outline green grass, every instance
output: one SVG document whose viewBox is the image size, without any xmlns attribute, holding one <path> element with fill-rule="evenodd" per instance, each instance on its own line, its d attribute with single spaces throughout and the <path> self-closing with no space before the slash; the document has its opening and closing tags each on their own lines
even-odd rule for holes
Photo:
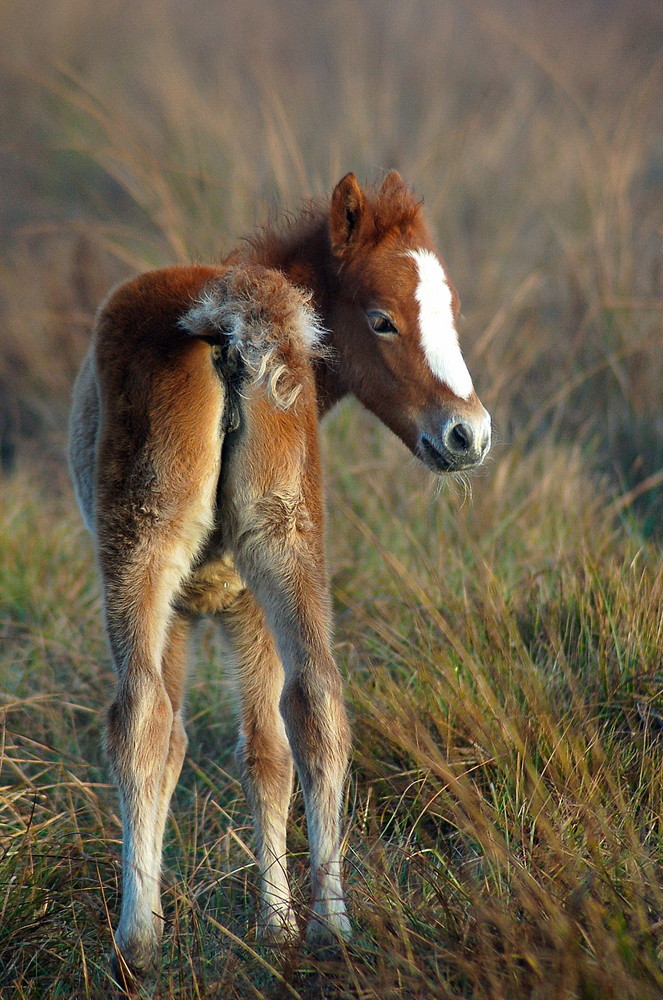
<svg viewBox="0 0 663 1000">
<path fill-rule="evenodd" d="M 661 856 L 663 804 L 660 665 L 663 574 L 655 548 L 619 529 L 576 452 L 542 442 L 504 483 L 492 476 L 476 484 L 474 503 L 391 476 L 392 443 L 386 439 L 382 463 L 368 472 L 331 478 L 329 533 L 353 531 L 353 554 L 336 550 L 334 569 L 338 659 L 345 674 L 355 736 L 347 815 L 346 874 L 357 939 L 336 965 L 319 961 L 303 952 L 283 957 L 259 951 L 254 939 L 256 878 L 247 810 L 232 771 L 233 720 L 212 634 L 204 631 L 189 703 L 191 751 L 176 798 L 166 857 L 166 906 L 169 922 L 159 996 L 289 996 L 279 976 L 300 996 L 656 997 L 663 986 Z M 118 819 L 99 751 L 101 715 L 113 684 L 100 635 L 94 568 L 71 501 L 50 499 L 34 483 L 20 477 L 6 484 L 2 502 L 5 562 L 1 607 L 5 725 L 1 803 L 4 830 L 2 980 L 20 997 L 90 995 L 103 988 L 111 925 L 118 908 Z M 291 837 L 299 906 L 305 907 L 306 847 L 301 802 L 295 801 Z M 334 419 L 325 440 L 344 440 L 350 408 Z M 500 544 L 511 532 L 510 506 L 519 509 L 519 544 Z M 556 503 L 556 519 L 539 517 Z"/>
<path fill-rule="evenodd" d="M 480 1000 L 652 1000 L 663 994 L 663 489 L 660 235 L 663 231 L 660 15 L 653 0 L 610 5 L 448 4 L 435 0 L 287 9 L 261 0 L 239 5 L 140 3 L 48 5 L 5 1 L 0 9 L 13 34 L 0 73 L 14 110 L 2 150 L 7 170 L 0 206 L 8 238 L 0 257 L 0 720 L 0 996 L 30 1000 L 110 996 L 108 956 L 119 904 L 119 819 L 101 748 L 102 717 L 115 683 L 103 639 L 95 563 L 64 472 L 63 449 L 69 393 L 97 304 L 113 282 L 137 268 L 214 256 L 276 207 L 327 189 L 349 168 L 369 178 L 394 165 L 416 184 L 464 304 L 461 337 L 482 398 L 495 418 L 496 444 L 481 474 L 440 486 L 355 403 L 342 404 L 325 425 L 329 557 L 335 609 L 337 658 L 345 679 L 355 744 L 346 805 L 345 873 L 356 937 L 338 960 L 264 950 L 256 943 L 256 876 L 250 820 L 233 764 L 235 721 L 214 630 L 203 627 L 188 699 L 189 753 L 176 794 L 165 849 L 164 900 L 168 924 L 160 973 L 142 995 L 213 1000 L 283 997 L 394 1000 L 464 997 Z M 307 844 L 299 793 L 289 829 L 295 897 L 302 917 L 307 905 Z"/>
</svg>

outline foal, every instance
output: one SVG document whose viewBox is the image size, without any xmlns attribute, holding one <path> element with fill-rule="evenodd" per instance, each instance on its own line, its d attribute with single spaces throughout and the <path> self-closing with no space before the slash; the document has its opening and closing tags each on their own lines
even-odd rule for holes
<svg viewBox="0 0 663 1000">
<path fill-rule="evenodd" d="M 379 190 L 363 191 L 352 173 L 340 180 L 331 197 L 280 228 L 268 230 L 216 267 L 178 267 L 144 274 L 118 287 L 101 308 L 74 392 L 69 457 L 79 503 L 95 543 L 103 584 L 106 632 L 119 681 L 107 722 L 106 748 L 119 789 L 123 826 L 123 900 L 116 940 L 122 982 L 144 973 L 157 956 L 163 921 L 158 890 L 164 825 L 187 745 L 182 715 L 188 637 L 193 622 L 203 614 L 215 617 L 231 650 L 240 706 L 239 769 L 254 818 L 262 885 L 261 926 L 266 939 L 282 943 L 298 935 L 286 875 L 286 828 L 294 765 L 303 789 L 311 853 L 312 905 L 306 933 L 309 941 L 326 942 L 351 935 L 341 886 L 340 803 L 350 744 L 340 681 L 330 649 L 330 604 L 323 543 L 323 505 L 317 435 L 318 420 L 342 397 L 351 392 L 397 434 L 433 473 L 454 472 L 480 464 L 490 445 L 490 419 L 475 393 L 454 331 L 459 302 L 424 224 L 421 208 L 397 173 L 389 174 Z"/>
</svg>

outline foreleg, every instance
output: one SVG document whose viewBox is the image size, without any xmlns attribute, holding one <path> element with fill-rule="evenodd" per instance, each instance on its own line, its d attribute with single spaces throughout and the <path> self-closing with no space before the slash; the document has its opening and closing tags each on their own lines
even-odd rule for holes
<svg viewBox="0 0 663 1000">
<path fill-rule="evenodd" d="M 224 635 L 231 649 L 240 710 L 241 729 L 237 749 L 237 759 L 243 786 L 253 814 L 259 867 L 261 876 L 261 931 L 266 940 L 277 943 L 297 937 L 297 927 L 291 905 L 286 862 L 286 833 L 293 778 L 292 757 L 279 704 L 283 688 L 283 669 L 261 608 L 249 591 L 245 589 L 219 617 Z"/>
</svg>

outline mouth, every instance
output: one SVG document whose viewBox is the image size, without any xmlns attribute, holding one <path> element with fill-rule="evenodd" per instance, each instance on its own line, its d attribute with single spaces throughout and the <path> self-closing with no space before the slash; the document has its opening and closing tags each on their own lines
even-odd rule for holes
<svg viewBox="0 0 663 1000">
<path fill-rule="evenodd" d="M 451 451 L 439 440 L 424 432 L 419 437 L 416 454 L 426 467 L 436 474 L 452 473 L 470 469 L 480 464 L 484 454 L 479 455 L 467 453 L 461 455 Z"/>
<path fill-rule="evenodd" d="M 435 442 L 428 434 L 422 433 L 417 444 L 417 454 L 421 461 L 431 470 L 436 473 L 442 473 L 454 471 L 457 467 L 454 457 L 440 442 Z"/>
</svg>

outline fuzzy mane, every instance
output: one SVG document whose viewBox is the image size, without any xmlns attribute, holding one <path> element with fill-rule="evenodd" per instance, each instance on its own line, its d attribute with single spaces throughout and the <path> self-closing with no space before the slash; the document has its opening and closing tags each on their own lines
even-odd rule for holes
<svg viewBox="0 0 663 1000">
<path fill-rule="evenodd" d="M 247 256 L 271 267 L 283 268 L 297 249 L 317 234 L 319 239 L 326 239 L 330 213 L 329 197 L 309 199 L 298 211 L 282 212 L 277 219 L 262 226 L 244 240 L 247 250 Z M 390 182 L 390 174 L 381 188 L 374 185 L 365 189 L 365 199 L 362 223 L 362 239 L 368 245 L 376 245 L 394 232 L 404 232 L 416 225 L 421 225 L 422 200 L 416 198 L 411 188 L 400 179 Z M 224 261 L 231 264 L 237 257 L 232 255 Z"/>
</svg>

